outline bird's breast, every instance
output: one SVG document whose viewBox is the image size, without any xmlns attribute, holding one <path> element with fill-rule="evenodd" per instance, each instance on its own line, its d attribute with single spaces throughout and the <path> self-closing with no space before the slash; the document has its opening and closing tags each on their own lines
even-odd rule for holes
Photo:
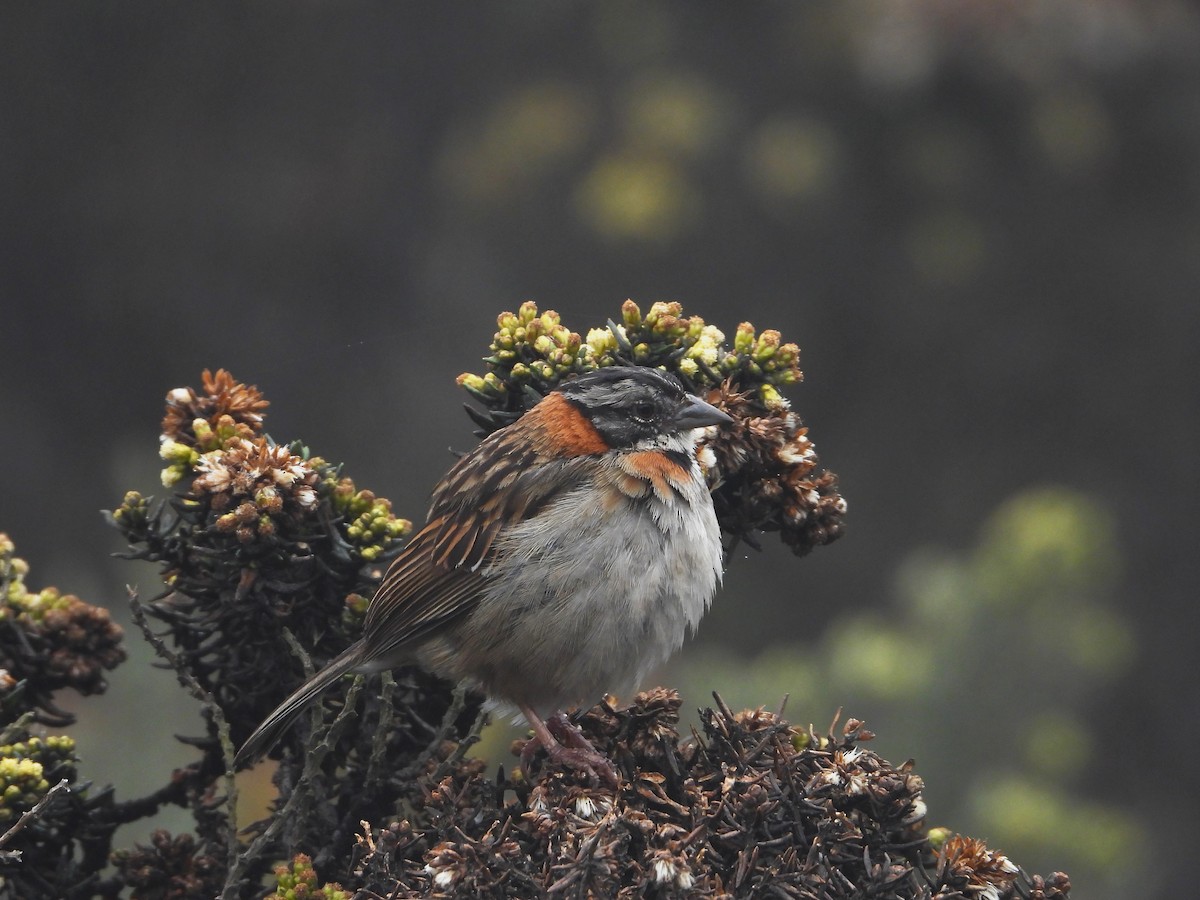
<svg viewBox="0 0 1200 900">
<path fill-rule="evenodd" d="M 649 478 L 618 471 L 606 485 L 595 482 L 562 495 L 528 520 L 507 526 L 496 540 L 494 557 L 485 571 L 486 595 L 456 634 L 455 658 L 465 666 L 456 676 L 473 678 L 491 696 L 549 710 L 571 703 L 594 703 L 605 691 L 620 692 L 629 689 L 680 646 L 689 630 L 694 630 L 710 602 L 722 570 L 719 531 L 708 492 L 697 478 L 682 479 L 664 464 Z M 637 478 L 642 487 L 635 493 L 623 478 Z"/>
</svg>

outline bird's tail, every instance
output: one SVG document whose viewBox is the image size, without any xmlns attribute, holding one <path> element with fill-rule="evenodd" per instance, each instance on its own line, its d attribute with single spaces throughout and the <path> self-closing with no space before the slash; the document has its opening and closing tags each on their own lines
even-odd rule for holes
<svg viewBox="0 0 1200 900">
<path fill-rule="evenodd" d="M 242 746 L 235 757 L 235 769 L 240 768 L 270 749 L 284 732 L 293 724 L 303 711 L 344 674 L 352 670 L 360 662 L 361 642 L 356 642 L 335 658 L 287 697 L 258 727 Z"/>
</svg>

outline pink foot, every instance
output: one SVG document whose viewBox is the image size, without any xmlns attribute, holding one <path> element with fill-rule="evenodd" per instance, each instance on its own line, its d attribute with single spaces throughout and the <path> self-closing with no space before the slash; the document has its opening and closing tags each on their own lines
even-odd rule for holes
<svg viewBox="0 0 1200 900">
<path fill-rule="evenodd" d="M 535 732 L 535 736 L 526 743 L 521 752 L 522 770 L 528 772 L 533 757 L 539 747 L 544 749 L 553 764 L 582 773 L 587 777 L 593 787 L 602 782 L 613 789 L 619 785 L 619 776 L 611 761 L 590 744 L 579 729 L 569 721 L 564 713 L 556 712 L 545 722 L 531 709 L 522 705 L 520 708 Z"/>
</svg>

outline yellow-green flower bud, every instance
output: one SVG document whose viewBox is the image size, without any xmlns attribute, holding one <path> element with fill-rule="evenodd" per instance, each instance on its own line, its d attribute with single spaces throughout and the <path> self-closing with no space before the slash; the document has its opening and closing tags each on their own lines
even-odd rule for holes
<svg viewBox="0 0 1200 900">
<path fill-rule="evenodd" d="M 586 343 L 591 349 L 593 353 L 598 356 L 615 351 L 617 347 L 617 342 L 615 337 L 609 329 L 593 328 L 587 334 Z"/>
<path fill-rule="evenodd" d="M 465 388 L 470 391 L 481 393 L 485 390 L 486 384 L 483 378 L 477 375 L 469 373 L 462 373 L 456 380 L 458 385 Z"/>
<path fill-rule="evenodd" d="M 935 827 L 930 829 L 927 836 L 929 843 L 932 849 L 936 850 L 940 849 L 953 834 L 950 828 L 942 827 Z"/>
<path fill-rule="evenodd" d="M 647 326 L 652 327 L 661 319 L 668 319 L 663 325 L 673 326 L 676 318 L 682 314 L 682 305 L 677 301 L 655 301 L 643 320 Z"/>
<path fill-rule="evenodd" d="M 755 330 L 753 325 L 748 322 L 743 322 L 737 326 L 734 342 L 734 348 L 735 352 L 745 354 L 751 352 L 755 342 Z"/>
<path fill-rule="evenodd" d="M 622 306 L 622 318 L 624 325 L 628 328 L 635 328 L 641 325 L 642 321 L 642 317 L 640 309 L 636 303 L 631 299 L 627 299 Z"/>
<path fill-rule="evenodd" d="M 759 391 L 760 398 L 765 405 L 769 408 L 776 408 L 786 404 L 786 401 L 775 387 L 769 383 L 765 383 L 760 386 Z"/>
<path fill-rule="evenodd" d="M 686 352 L 686 357 L 696 360 L 700 360 L 709 366 L 713 366 L 717 362 L 719 355 L 718 347 L 703 339 L 701 339 L 691 345 Z"/>
<path fill-rule="evenodd" d="M 159 452 L 160 458 L 171 463 L 189 465 L 199 458 L 191 446 L 172 440 L 166 440 L 161 443 Z"/>
<path fill-rule="evenodd" d="M 780 332 L 769 329 L 763 332 L 759 337 L 755 351 L 755 358 L 760 361 L 764 361 L 773 357 L 779 347 L 780 339 Z"/>
<path fill-rule="evenodd" d="M 187 470 L 183 465 L 175 464 L 163 469 L 160 474 L 160 480 L 164 487 L 171 487 L 178 483 L 184 476 Z"/>
</svg>

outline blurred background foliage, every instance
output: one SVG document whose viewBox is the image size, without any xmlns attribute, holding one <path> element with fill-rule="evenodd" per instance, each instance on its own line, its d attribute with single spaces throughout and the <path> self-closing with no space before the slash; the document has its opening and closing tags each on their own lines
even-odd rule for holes
<svg viewBox="0 0 1200 900">
<path fill-rule="evenodd" d="M 1096 890 L 1091 875 L 1118 889 L 1131 861 L 1143 856 L 1147 827 L 1111 797 L 1087 798 L 1079 783 L 1090 765 L 1106 755 L 1100 744 L 1111 735 L 1090 726 L 1085 715 L 1128 670 L 1138 648 L 1113 591 L 1117 544 L 1111 516 L 1085 495 L 1055 487 L 1016 494 L 989 518 L 977 543 L 965 552 L 914 550 L 899 568 L 891 602 L 869 610 L 849 610 L 836 617 L 820 639 L 774 644 L 748 660 L 717 651 L 685 657 L 673 682 L 688 696 L 699 696 L 712 683 L 734 707 L 758 705 L 785 686 L 790 714 L 817 714 L 847 702 L 880 733 L 880 745 L 915 758 L 925 778 L 933 821 L 983 835 L 1012 851 L 1025 867 L 1054 866 L 1084 874 L 1088 895 Z"/>
<path fill-rule="evenodd" d="M 164 392 L 222 365 L 272 398 L 267 430 L 281 440 L 300 438 L 416 520 L 450 455 L 472 441 L 454 376 L 480 368 L 498 313 L 532 297 L 580 331 L 616 315 L 622 300 L 676 299 L 729 334 L 743 318 L 801 344 L 807 381 L 789 392 L 827 466 L 838 472 L 850 507 L 847 538 L 798 562 L 777 546 L 735 559 L 702 633 L 662 676 L 698 707 L 715 688 L 733 704 L 776 705 L 787 692 L 790 717 L 825 724 L 839 705 L 880 732 L 879 751 L 895 760 L 913 756 L 929 783 L 930 819 L 980 836 L 1035 869 L 1067 868 L 1081 897 L 1188 896 L 1200 774 L 1168 761 L 1197 740 L 1195 500 L 1200 189 L 1200 15 L 1183 0 L 828 2 L 740 5 L 529 0 L 499 4 L 6 4 L 0 11 L 0 325 L 0 522 L 42 580 L 124 615 L 124 582 L 153 586 L 154 572 L 106 559 L 120 544 L 95 511 L 157 484 L 156 437 Z M 59 698 L 76 713 L 81 773 L 131 796 L 191 756 L 170 734 L 198 732 L 197 712 L 131 637 L 131 661 L 113 673 L 104 698 Z"/>
</svg>

